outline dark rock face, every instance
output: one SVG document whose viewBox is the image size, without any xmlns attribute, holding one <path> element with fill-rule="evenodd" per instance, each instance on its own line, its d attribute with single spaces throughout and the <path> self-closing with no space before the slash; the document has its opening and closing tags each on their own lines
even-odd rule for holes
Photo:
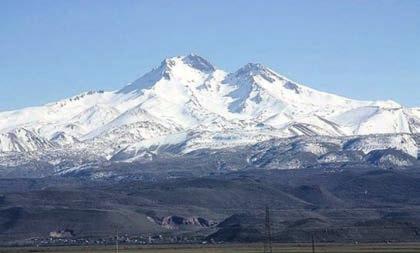
<svg viewBox="0 0 420 253">
<path fill-rule="evenodd" d="M 292 90 L 294 90 L 296 94 L 299 94 L 300 93 L 299 88 L 296 84 L 288 81 L 288 83 L 287 81 L 284 85 L 285 88 Z"/>
<path fill-rule="evenodd" d="M 184 63 L 198 70 L 208 73 L 214 72 L 215 70 L 214 66 L 209 62 L 205 59 L 197 55 L 191 54 L 187 56 L 183 59 L 183 61 Z"/>
<path fill-rule="evenodd" d="M 399 150 L 393 149 L 386 149 L 384 150 L 375 150 L 368 153 L 365 158 L 365 161 L 378 166 L 386 168 L 399 168 L 403 167 L 412 166 L 418 163 L 418 161 L 413 157 Z"/>
</svg>

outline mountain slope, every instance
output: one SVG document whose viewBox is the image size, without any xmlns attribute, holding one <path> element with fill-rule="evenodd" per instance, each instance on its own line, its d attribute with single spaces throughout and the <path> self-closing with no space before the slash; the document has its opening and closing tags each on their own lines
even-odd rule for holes
<svg viewBox="0 0 420 253">
<path fill-rule="evenodd" d="M 90 150 L 99 151 L 109 158 L 125 149 L 136 154 L 153 147 L 177 144 L 183 153 L 202 148 L 220 148 L 254 143 L 275 138 L 291 137 L 300 135 L 315 136 L 320 135 L 341 137 L 356 135 L 385 134 L 414 134 L 420 131 L 420 113 L 418 108 L 405 108 L 392 101 L 358 101 L 315 90 L 290 80 L 260 64 L 250 63 L 230 74 L 218 69 L 198 55 L 190 55 L 165 59 L 159 66 L 130 84 L 116 91 L 87 92 L 71 98 L 41 106 L 0 113 L 0 152 L 23 152 L 59 148 L 65 146 L 77 151 Z"/>
</svg>

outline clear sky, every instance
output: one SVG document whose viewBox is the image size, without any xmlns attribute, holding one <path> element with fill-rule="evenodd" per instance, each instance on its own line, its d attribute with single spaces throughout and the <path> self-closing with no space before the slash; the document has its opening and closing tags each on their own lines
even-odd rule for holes
<svg viewBox="0 0 420 253">
<path fill-rule="evenodd" d="M 205 0 L 177 1 L 71 0 L 0 0 L 0 110 L 4 110 L 42 104 L 77 94 L 84 91 L 102 89 L 109 90 L 118 89 L 160 63 L 164 57 L 196 53 L 209 60 L 218 67 L 232 72 L 248 62 L 259 62 L 296 81 L 317 89 L 359 99 L 391 99 L 408 106 L 420 106 L 420 1 L 412 0 L 381 1 L 377 0 L 361 1 L 312 1 L 261 1 Z"/>
</svg>

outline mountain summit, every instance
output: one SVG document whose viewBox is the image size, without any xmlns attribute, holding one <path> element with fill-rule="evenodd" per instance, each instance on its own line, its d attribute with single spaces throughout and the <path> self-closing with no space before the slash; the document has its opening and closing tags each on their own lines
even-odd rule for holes
<svg viewBox="0 0 420 253">
<path fill-rule="evenodd" d="M 415 134 L 420 132 L 420 109 L 406 108 L 392 101 L 359 101 L 315 90 L 295 82 L 260 64 L 250 63 L 232 73 L 227 73 L 215 67 L 207 60 L 197 55 L 191 54 L 166 59 L 157 67 L 130 84 L 116 91 L 87 92 L 80 95 L 42 106 L 0 113 L 0 153 L 15 152 L 23 153 L 28 152 L 60 149 L 66 147 L 80 151 L 85 149 L 98 150 L 106 157 L 111 157 L 122 150 L 148 150 L 170 145 L 178 145 L 183 152 L 204 148 L 217 148 L 256 143 L 264 140 L 302 135 L 343 137 L 357 135 L 386 134 Z"/>
<path fill-rule="evenodd" d="M 214 66 L 206 60 L 198 55 L 190 54 L 191 55 L 168 58 L 162 61 L 159 67 L 156 68 L 141 77 L 132 83 L 120 90 L 121 93 L 128 93 L 137 90 L 141 90 L 149 87 L 153 85 L 160 80 L 163 79 L 169 80 L 170 79 L 183 79 L 188 77 L 195 72 L 206 74 L 212 74 L 215 70 Z"/>
</svg>

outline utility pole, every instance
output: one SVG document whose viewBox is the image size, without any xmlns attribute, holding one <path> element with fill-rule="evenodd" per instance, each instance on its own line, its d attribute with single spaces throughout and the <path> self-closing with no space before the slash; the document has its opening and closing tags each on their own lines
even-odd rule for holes
<svg viewBox="0 0 420 253">
<path fill-rule="evenodd" d="M 315 253 L 315 244 L 314 237 L 315 236 L 311 235 L 312 243 L 312 253 Z"/>
<path fill-rule="evenodd" d="M 119 253 L 119 243 L 118 245 L 119 241 L 119 236 L 118 231 L 117 229 L 116 238 L 116 253 Z"/>
<path fill-rule="evenodd" d="M 266 206 L 265 213 L 265 238 L 264 249 L 264 253 L 272 253 L 272 241 L 271 228 L 270 215 L 269 208 L 270 207 Z"/>
</svg>

